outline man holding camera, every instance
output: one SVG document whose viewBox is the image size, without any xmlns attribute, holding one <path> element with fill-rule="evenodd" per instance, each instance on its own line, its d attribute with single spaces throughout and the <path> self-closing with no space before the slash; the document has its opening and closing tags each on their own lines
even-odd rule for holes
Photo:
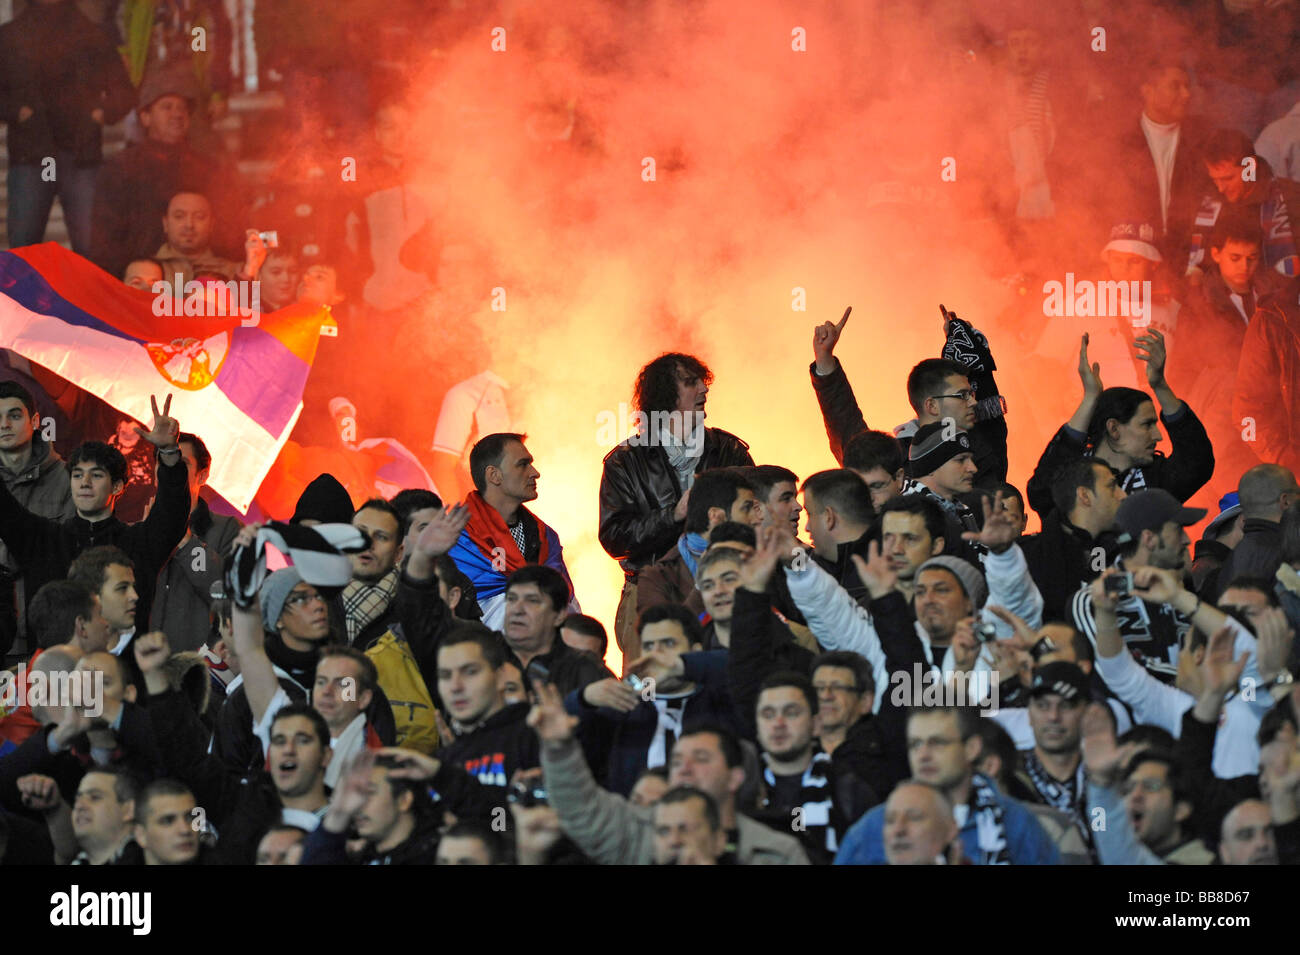
<svg viewBox="0 0 1300 955">
<path fill-rule="evenodd" d="M 1130 495 L 1120 503 L 1115 520 L 1120 532 L 1121 566 L 1162 568 L 1180 577 L 1190 569 L 1190 540 L 1185 528 L 1200 521 L 1206 514 L 1205 509 L 1184 507 L 1170 492 L 1163 489 L 1147 489 Z M 1170 604 L 1154 602 L 1133 593 L 1130 574 L 1123 573 L 1108 577 L 1108 592 L 1118 598 L 1117 618 L 1124 645 L 1153 676 L 1167 684 L 1173 683 L 1177 672 L 1178 646 L 1191 625 L 1189 619 Z M 1076 627 L 1097 644 L 1098 628 L 1092 596 L 1087 589 L 1081 589 L 1074 597 L 1072 611 Z"/>
</svg>

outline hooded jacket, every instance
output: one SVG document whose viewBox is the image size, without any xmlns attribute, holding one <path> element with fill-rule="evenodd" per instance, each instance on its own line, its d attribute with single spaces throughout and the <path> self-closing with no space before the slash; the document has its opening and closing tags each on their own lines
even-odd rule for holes
<svg viewBox="0 0 1300 955">
<path fill-rule="evenodd" d="M 608 453 L 604 459 L 600 491 L 599 541 L 608 554 L 620 562 L 627 578 L 635 579 L 639 571 L 674 546 L 684 527 L 684 521 L 675 520 L 674 511 L 683 491 L 663 447 L 642 443 L 634 444 L 628 439 Z M 744 441 L 725 431 L 706 427 L 702 454 L 696 464 L 695 473 L 714 468 L 732 466 L 752 466 L 754 462 Z"/>
<path fill-rule="evenodd" d="M 540 765 L 537 735 L 524 723 L 530 709 L 530 703 L 522 702 L 508 705 L 473 730 L 457 737 L 438 755 L 447 763 L 462 768 L 486 787 L 499 787 L 502 803 L 511 778 L 517 770 L 534 768 Z"/>
</svg>

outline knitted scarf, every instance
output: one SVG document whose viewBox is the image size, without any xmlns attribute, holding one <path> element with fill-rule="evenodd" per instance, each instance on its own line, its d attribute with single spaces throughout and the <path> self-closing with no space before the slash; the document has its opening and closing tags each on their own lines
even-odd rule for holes
<svg viewBox="0 0 1300 955">
<path fill-rule="evenodd" d="M 708 546 L 708 541 L 704 536 L 693 532 L 687 532 L 680 537 L 678 543 L 678 550 L 692 577 L 696 575 L 699 556 L 700 558 Z"/>
<path fill-rule="evenodd" d="M 348 583 L 342 593 L 346 626 L 349 643 L 354 643 L 357 637 L 366 626 L 385 612 L 395 595 L 397 583 L 397 571 L 395 567 L 376 583 L 371 585 L 355 579 Z"/>
<path fill-rule="evenodd" d="M 963 829 L 968 818 L 973 815 L 980 857 L 977 862 L 984 865 L 1011 865 L 1002 808 L 998 791 L 989 778 L 979 772 L 972 775 L 972 788 L 971 803 L 958 807 L 957 822 Z"/>
</svg>

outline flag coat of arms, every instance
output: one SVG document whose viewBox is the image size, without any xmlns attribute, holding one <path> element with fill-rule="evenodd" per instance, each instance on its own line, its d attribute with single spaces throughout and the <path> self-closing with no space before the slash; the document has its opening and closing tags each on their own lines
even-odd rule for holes
<svg viewBox="0 0 1300 955">
<path fill-rule="evenodd" d="M 118 410 L 147 424 L 152 419 L 150 395 L 174 394 L 171 413 L 185 429 L 201 436 L 214 457 L 208 484 L 238 510 L 245 512 L 288 437 L 302 411 L 302 395 L 322 330 L 337 328 L 326 308 L 297 304 L 275 312 L 246 318 L 237 313 L 224 317 L 156 315 L 157 294 L 128 287 L 81 257 L 53 242 L 0 253 L 0 347 L 8 348 L 96 396 Z"/>
</svg>

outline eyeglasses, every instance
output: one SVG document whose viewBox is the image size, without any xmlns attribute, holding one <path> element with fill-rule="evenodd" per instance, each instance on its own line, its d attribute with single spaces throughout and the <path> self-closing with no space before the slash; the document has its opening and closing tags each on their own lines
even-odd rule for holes
<svg viewBox="0 0 1300 955">
<path fill-rule="evenodd" d="M 1130 794 L 1136 789 L 1140 788 L 1144 793 L 1153 795 L 1160 792 L 1168 787 L 1169 783 L 1156 779 L 1145 779 L 1138 781 L 1127 781 L 1121 785 L 1120 790 L 1121 795 L 1126 796 Z"/>
<path fill-rule="evenodd" d="M 325 598 L 320 594 L 316 592 L 295 592 L 288 597 L 286 604 L 290 606 L 303 606 L 317 600 L 324 602 Z"/>
<path fill-rule="evenodd" d="M 976 396 L 975 386 L 968 389 L 964 389 L 952 394 L 941 394 L 930 396 L 937 399 L 948 398 L 957 398 L 964 402 L 974 400 Z"/>
<path fill-rule="evenodd" d="M 828 691 L 832 693 L 848 693 L 857 694 L 859 691 L 856 686 L 842 683 L 813 683 L 813 688 L 819 695 L 824 691 Z"/>
</svg>

